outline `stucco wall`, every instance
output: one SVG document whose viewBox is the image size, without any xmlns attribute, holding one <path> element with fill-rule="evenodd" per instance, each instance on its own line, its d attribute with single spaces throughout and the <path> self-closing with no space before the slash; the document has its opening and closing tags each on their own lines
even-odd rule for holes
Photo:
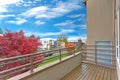
<svg viewBox="0 0 120 80">
<path fill-rule="evenodd" d="M 118 39 L 118 36 L 119 36 L 119 38 L 120 38 L 120 32 L 119 31 L 120 31 L 120 1 L 119 0 L 116 0 L 116 3 L 117 5 L 116 5 L 116 12 L 117 13 L 116 16 L 118 17 L 116 18 L 116 38 L 118 42 L 118 40 L 120 41 L 120 39 Z M 119 53 L 120 51 L 118 51 L 117 62 L 116 63 L 117 65 L 116 65 L 116 68 L 117 68 L 118 80 L 120 80 L 120 62 L 119 61 L 120 61 L 119 58 L 120 58 L 119 54 L 120 55 L 120 53 Z M 119 27 L 119 31 L 118 31 L 118 27 Z M 116 43 L 116 44 L 119 44 L 119 43 Z M 119 47 L 118 49 L 120 49 Z M 116 51 L 117 52 L 117 50 Z M 119 33 L 118 32 L 119 32 Z M 119 35 L 118 35 L 119 34 Z"/>
<path fill-rule="evenodd" d="M 113 41 L 114 39 L 114 0 L 88 0 L 87 3 L 87 7 L 86 5 L 87 9 L 87 36 L 88 34 L 87 39 L 87 44 L 94 44 L 96 40 L 97 41 Z"/>
<path fill-rule="evenodd" d="M 42 72 L 39 72 L 35 74 L 32 76 L 32 75 L 25 79 L 20 79 L 23 80 L 60 80 L 62 78 L 68 73 L 81 64 L 81 55 L 79 55 L 66 61 L 52 67 Z"/>
</svg>

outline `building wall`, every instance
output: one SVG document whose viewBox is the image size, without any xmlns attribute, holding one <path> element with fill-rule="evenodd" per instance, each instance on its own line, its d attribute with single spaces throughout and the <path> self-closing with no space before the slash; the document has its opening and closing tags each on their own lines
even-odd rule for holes
<svg viewBox="0 0 120 80">
<path fill-rule="evenodd" d="M 61 48 L 65 48 L 65 42 L 60 42 L 60 44 Z"/>
<path fill-rule="evenodd" d="M 117 68 L 118 80 L 120 80 L 120 1 L 118 0 L 116 0 L 116 21 L 115 19 L 116 23 L 116 26 L 115 24 L 116 28 L 116 46 L 117 60 L 117 65 L 116 66 Z"/>
<path fill-rule="evenodd" d="M 91 44 L 94 45 L 95 41 L 114 41 L 114 0 L 88 0 L 87 3 L 87 7 L 86 5 L 87 9 L 87 44 Z"/>
</svg>

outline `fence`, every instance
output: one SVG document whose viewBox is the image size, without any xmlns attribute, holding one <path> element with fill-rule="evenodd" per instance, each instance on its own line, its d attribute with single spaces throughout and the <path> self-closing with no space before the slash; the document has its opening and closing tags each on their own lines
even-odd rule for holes
<svg viewBox="0 0 120 80">
<path fill-rule="evenodd" d="M 62 48 L 64 49 L 59 49 L 50 51 L 46 51 L 34 53 L 30 54 L 17 56 L 15 57 L 0 59 L 0 80 L 4 80 L 14 76 L 18 75 L 22 73 L 30 70 L 31 72 L 31 74 L 34 70 L 34 68 L 41 67 L 41 64 L 43 64 L 54 59 L 54 60 L 58 60 L 60 62 L 64 59 L 70 56 L 75 56 L 75 53 L 79 51 L 80 50 L 77 50 L 75 49 L 70 52 L 67 52 L 67 49 L 69 48 Z"/>
</svg>

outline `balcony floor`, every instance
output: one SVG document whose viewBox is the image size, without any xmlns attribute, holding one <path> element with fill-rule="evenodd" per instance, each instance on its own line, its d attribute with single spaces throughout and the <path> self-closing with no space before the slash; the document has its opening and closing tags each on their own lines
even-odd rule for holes
<svg viewBox="0 0 120 80">
<path fill-rule="evenodd" d="M 117 80 L 117 77 L 116 70 L 114 69 L 103 67 L 91 64 L 88 64 L 82 63 L 82 65 L 78 66 L 78 67 L 68 74 L 62 79 L 60 80 Z"/>
</svg>

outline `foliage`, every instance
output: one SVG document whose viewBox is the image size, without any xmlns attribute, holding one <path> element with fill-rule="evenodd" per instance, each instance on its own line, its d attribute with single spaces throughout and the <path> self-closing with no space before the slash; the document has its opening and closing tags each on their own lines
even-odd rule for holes
<svg viewBox="0 0 120 80">
<path fill-rule="evenodd" d="M 79 39 L 78 40 L 78 44 L 77 48 L 80 49 L 82 46 L 82 42 L 81 38 Z"/>
<path fill-rule="evenodd" d="M 6 33 L 2 36 L 0 36 L 0 57 L 9 57 L 21 55 L 25 54 L 29 54 L 35 52 L 36 52 L 38 46 L 42 44 L 38 42 L 39 38 L 35 38 L 34 35 L 32 35 L 28 38 L 27 39 L 24 35 L 24 32 L 22 31 L 18 31 L 20 32 L 11 33 L 13 32 L 8 32 Z"/>
<path fill-rule="evenodd" d="M 60 34 L 57 39 L 58 40 L 61 42 L 65 42 L 66 45 L 68 42 L 68 37 L 66 35 L 62 34 Z"/>
<path fill-rule="evenodd" d="M 4 36 L 0 36 L 0 58 L 7 58 L 15 56 L 23 55 L 27 54 L 31 54 L 37 51 L 38 46 L 42 45 L 41 44 L 41 42 L 37 40 L 41 40 L 38 38 L 37 38 L 33 35 L 29 36 L 31 37 L 26 37 L 25 38 L 24 33 L 21 29 L 21 31 L 13 33 L 9 31 L 6 33 L 2 35 Z M 4 66 L 5 62 L 0 62 L 1 66 L 0 64 L 0 71 L 6 70 L 8 69 L 22 65 L 23 65 L 30 62 L 30 57 L 28 57 L 24 59 L 23 58 L 19 59 L 15 59 L 18 60 L 12 63 L 8 63 L 5 65 Z M 41 55 L 39 56 L 35 56 L 33 60 L 33 61 L 37 61 L 42 59 L 45 57 Z"/>
<path fill-rule="evenodd" d="M 0 29 L 0 34 L 3 34 L 3 32 L 1 28 Z"/>
<path fill-rule="evenodd" d="M 75 46 L 77 46 L 73 43 L 70 43 L 66 44 L 67 51 L 69 52 L 75 50 Z"/>
</svg>

